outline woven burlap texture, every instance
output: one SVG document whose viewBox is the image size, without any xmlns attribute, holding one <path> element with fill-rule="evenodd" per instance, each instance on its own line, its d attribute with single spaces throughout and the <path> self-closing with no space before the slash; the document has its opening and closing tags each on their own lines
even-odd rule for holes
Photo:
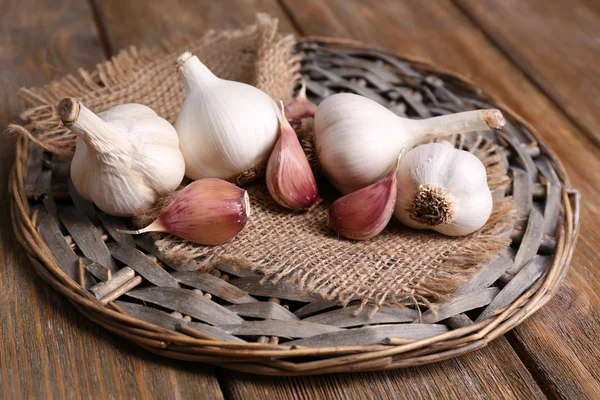
<svg viewBox="0 0 600 400">
<path fill-rule="evenodd" d="M 252 215 L 244 231 L 231 242 L 221 246 L 207 247 L 183 242 L 172 236 L 162 237 L 155 243 L 168 257 L 180 261 L 198 260 L 198 269 L 206 270 L 224 262 L 235 262 L 238 266 L 264 273 L 264 280 L 294 285 L 300 291 L 348 304 L 351 300 L 359 300 L 363 304 L 427 304 L 443 300 L 475 272 L 481 264 L 489 261 L 505 250 L 514 219 L 512 199 L 496 199 L 493 214 L 486 226 L 474 234 L 460 238 L 451 238 L 429 232 L 422 232 L 404 228 L 394 220 L 384 232 L 370 241 L 358 242 L 341 239 L 328 228 L 326 204 L 322 204 L 305 213 L 294 213 L 284 210 L 271 199 L 264 183 L 260 181 L 247 187 L 251 200 Z M 209 33 L 197 41 L 172 41 L 162 48 L 138 50 L 130 47 L 91 73 L 80 71 L 81 79 L 67 76 L 42 88 L 22 89 L 21 96 L 32 105 L 21 115 L 28 123 L 25 127 L 13 124 L 8 129 L 27 136 L 50 152 L 65 157 L 73 156 L 74 135 L 62 125 L 55 111 L 55 106 L 64 96 L 75 97 L 95 112 L 100 112 L 119 104 L 131 102 L 145 104 L 173 123 L 184 98 L 183 87 L 175 71 L 174 61 L 184 50 L 190 50 L 220 77 L 249 83 L 257 86 L 276 99 L 289 100 L 299 76 L 300 58 L 293 53 L 294 38 L 290 36 L 282 37 L 277 33 L 277 21 L 259 13 L 256 24 L 242 30 Z M 508 178 L 494 143 L 480 138 L 468 148 L 481 159 L 487 167 L 489 188 L 503 194 Z M 463 147 L 465 142 L 462 136 L 455 139 L 458 147 Z M 146 213 L 146 218 L 157 216 L 158 208 Z"/>
<path fill-rule="evenodd" d="M 476 272 L 482 264 L 490 261 L 506 250 L 515 217 L 513 199 L 502 197 L 509 180 L 496 145 L 480 136 L 467 144 L 463 136 L 449 139 L 459 148 L 471 151 L 486 165 L 489 188 L 497 194 L 492 215 L 486 225 L 476 233 L 463 237 L 453 238 L 430 232 L 418 231 L 403 227 L 394 219 L 382 233 L 371 240 L 359 242 L 340 238 L 327 225 L 327 204 L 320 204 L 304 214 L 286 211 L 272 200 L 263 181 L 247 187 L 251 201 L 252 214 L 247 226 L 233 241 L 216 247 L 204 246 L 182 241 L 173 236 L 158 239 L 155 244 L 167 257 L 181 263 L 198 260 L 198 269 L 209 270 L 226 261 L 264 274 L 263 281 L 288 284 L 296 287 L 300 292 L 320 296 L 328 300 L 336 300 L 345 305 L 354 300 L 360 301 L 361 305 L 426 305 L 443 301 Z M 155 219 L 168 200 L 137 219 L 140 224 L 146 224 Z"/>
<path fill-rule="evenodd" d="M 160 47 L 139 50 L 134 47 L 127 48 L 107 62 L 98 65 L 96 71 L 89 73 L 83 70 L 79 71 L 80 78 L 69 75 L 39 88 L 21 89 L 19 95 L 32 106 L 21 114 L 21 118 L 29 123 L 25 126 L 10 123 L 8 130 L 25 136 L 54 154 L 71 158 L 74 152 L 74 134 L 63 126 L 55 110 L 56 105 L 63 97 L 74 97 L 93 111 L 98 113 L 120 104 L 129 103 L 140 103 L 148 106 L 169 122 L 174 123 L 185 97 L 183 85 L 176 72 L 175 59 L 187 49 L 198 56 L 202 62 L 220 78 L 248 83 L 258 87 L 275 99 L 286 101 L 290 100 L 295 84 L 299 77 L 300 57 L 293 54 L 294 37 L 290 35 L 283 37 L 277 31 L 278 21 L 268 15 L 259 13 L 255 24 L 244 29 L 219 32 L 211 31 L 198 40 L 191 41 L 183 38 L 168 41 Z"/>
</svg>

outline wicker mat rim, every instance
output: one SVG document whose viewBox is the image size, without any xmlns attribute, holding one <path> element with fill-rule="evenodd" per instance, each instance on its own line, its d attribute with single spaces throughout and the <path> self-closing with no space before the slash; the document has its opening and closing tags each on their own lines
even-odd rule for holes
<svg viewBox="0 0 600 400">
<path fill-rule="evenodd" d="M 579 228 L 579 193 L 571 188 L 567 175 L 561 163 L 532 126 L 507 107 L 489 95 L 481 93 L 482 97 L 526 128 L 531 140 L 539 145 L 541 152 L 547 156 L 563 184 L 562 193 L 563 213 L 559 222 L 555 257 L 548 271 L 528 290 L 496 317 L 425 339 L 405 344 L 311 348 L 274 344 L 221 342 L 206 338 L 199 332 L 184 326 L 178 331 L 172 331 L 128 316 L 113 303 L 104 305 L 61 270 L 35 228 L 37 213 L 31 214 L 24 187 L 24 178 L 30 140 L 22 136 L 17 142 L 16 157 L 10 177 L 11 213 L 15 235 L 28 254 L 36 273 L 66 298 L 89 319 L 155 353 L 171 358 L 215 364 L 231 369 L 268 375 L 302 375 L 341 372 L 384 370 L 420 365 L 458 356 L 482 347 L 519 324 L 551 299 L 568 270 Z M 381 51 L 382 53 L 414 64 L 417 69 L 449 77 L 470 88 L 478 87 L 467 78 L 416 58 Z M 317 42 L 333 48 L 340 47 L 373 50 L 355 41 L 317 37 L 307 37 L 302 42 Z M 296 363 L 279 359 L 308 356 L 320 358 L 316 360 Z"/>
</svg>

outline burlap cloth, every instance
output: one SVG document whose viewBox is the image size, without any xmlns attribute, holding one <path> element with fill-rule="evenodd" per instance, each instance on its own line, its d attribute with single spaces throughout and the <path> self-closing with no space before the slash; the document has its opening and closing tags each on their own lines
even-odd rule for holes
<svg viewBox="0 0 600 400">
<path fill-rule="evenodd" d="M 263 273 L 265 280 L 295 285 L 298 290 L 346 304 L 354 299 L 366 304 L 426 304 L 443 300 L 472 275 L 480 266 L 505 250 L 514 219 L 514 204 L 510 198 L 496 199 L 492 216 L 484 228 L 467 237 L 451 238 L 434 233 L 411 230 L 394 221 L 376 238 L 361 243 L 340 238 L 326 226 L 327 217 L 326 202 L 305 213 L 292 213 L 279 206 L 270 198 L 263 180 L 247 186 L 251 200 L 252 215 L 244 231 L 229 243 L 214 247 L 202 246 L 180 241 L 172 236 L 160 237 L 155 244 L 169 257 L 180 260 L 197 260 L 198 269 L 207 270 L 222 262 L 231 262 Z M 32 106 L 22 114 L 27 126 L 10 125 L 9 130 L 25 135 L 49 151 L 64 157 L 72 156 L 74 149 L 73 134 L 61 125 L 54 107 L 62 97 L 75 97 L 96 113 L 122 103 L 142 103 L 173 123 L 184 98 L 183 87 L 175 71 L 174 59 L 185 50 L 193 51 L 218 77 L 254 84 L 277 100 L 289 101 L 299 76 L 300 56 L 293 53 L 294 37 L 281 37 L 277 32 L 277 21 L 260 13 L 255 24 L 242 30 L 209 33 L 197 41 L 173 41 L 160 48 L 138 50 L 134 48 L 126 49 L 91 73 L 80 71 L 80 79 L 69 75 L 40 88 L 21 90 L 20 94 Z M 509 180 L 495 145 L 490 141 L 478 140 L 469 149 L 486 164 L 490 189 L 502 193 Z M 464 147 L 464 138 L 458 137 L 457 147 Z M 156 208 L 148 214 L 156 216 Z"/>
</svg>

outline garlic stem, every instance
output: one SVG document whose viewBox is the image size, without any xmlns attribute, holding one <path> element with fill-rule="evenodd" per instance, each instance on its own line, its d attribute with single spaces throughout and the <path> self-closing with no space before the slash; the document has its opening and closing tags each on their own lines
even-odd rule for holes
<svg viewBox="0 0 600 400">
<path fill-rule="evenodd" d="M 182 80 L 187 93 L 189 94 L 194 84 L 195 85 L 204 85 L 209 82 L 214 81 L 218 79 L 197 57 L 193 57 L 192 52 L 187 51 L 177 58 L 176 62 L 177 70 Z"/>
<path fill-rule="evenodd" d="M 484 110 L 479 110 L 469 111 L 429 118 L 422 120 L 410 120 L 414 123 L 415 129 L 412 134 L 416 134 L 420 137 L 420 141 L 427 141 L 434 138 L 442 136 L 449 136 L 455 134 L 461 134 L 484 130 L 496 129 L 505 125 L 505 120 L 499 110 L 493 109 L 488 109 Z"/>
<path fill-rule="evenodd" d="M 57 112 L 63 124 L 68 127 L 81 139 L 90 147 L 100 153 L 109 153 L 109 150 L 117 145 L 117 141 L 114 134 L 109 127 L 109 124 L 103 120 L 97 115 L 73 98 L 65 98 L 59 104 L 57 108 Z"/>
</svg>

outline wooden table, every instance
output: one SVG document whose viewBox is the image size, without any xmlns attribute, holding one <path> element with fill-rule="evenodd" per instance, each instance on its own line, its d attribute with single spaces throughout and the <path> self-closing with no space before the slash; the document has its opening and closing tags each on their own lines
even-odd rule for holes
<svg viewBox="0 0 600 400">
<path fill-rule="evenodd" d="M 436 364 L 390 372 L 289 378 L 256 377 L 212 367 L 160 359 L 89 323 L 75 309 L 36 276 L 12 233 L 6 189 L 0 192 L 0 398 L 209 398 L 247 399 L 306 398 L 524 398 L 600 398 L 600 229 L 600 113 L 600 3 L 587 0 L 475 0 L 395 1 L 247 0 L 243 1 L 53 0 L 0 0 L 0 127 L 15 119 L 24 106 L 15 93 L 20 86 L 36 86 L 82 67 L 90 69 L 128 45 L 154 44 L 169 36 L 179 34 L 199 36 L 208 30 L 240 27 L 254 20 L 255 11 L 263 11 L 279 18 L 282 31 L 303 35 L 324 35 L 358 39 L 373 46 L 425 58 L 470 77 L 532 123 L 565 163 L 573 185 L 582 192 L 581 233 L 568 276 L 556 297 L 538 313 L 510 333 L 477 352 Z M 5 188 L 14 156 L 14 138 L 1 137 L 0 185 Z"/>
</svg>

